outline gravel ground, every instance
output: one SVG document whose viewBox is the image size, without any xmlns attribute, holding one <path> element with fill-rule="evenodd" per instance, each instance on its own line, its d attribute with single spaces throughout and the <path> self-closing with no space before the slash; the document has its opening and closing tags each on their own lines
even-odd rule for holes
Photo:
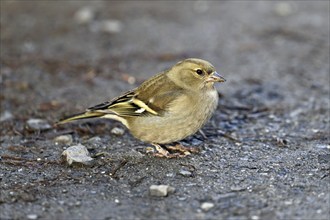
<svg viewBox="0 0 330 220">
<path fill-rule="evenodd" d="M 1 66 L 0 85 L 1 89 L 0 206 L 0 219 L 254 219 L 330 219 L 329 176 L 330 149 L 329 134 L 330 115 L 329 86 L 329 1 L 323 1 L 159 1 L 155 2 L 147 1 L 1 1 Z M 198 148 L 201 152 L 182 159 L 160 159 L 145 154 L 146 144 L 135 139 L 119 123 L 106 120 L 92 120 L 52 127 L 58 119 L 114 97 L 138 85 L 145 79 L 187 57 L 196 57 L 209 60 L 228 81 L 218 87 L 220 101 L 217 111 L 203 130 L 207 138 L 198 133 L 184 140 L 183 144 Z M 69 166 L 61 160 L 61 153 L 71 145 L 84 144 L 94 159 L 94 164 Z M 168 185 L 176 189 L 164 197 L 152 196 L 149 191 L 150 185 Z M 111 132 L 114 127 L 120 132 Z"/>
</svg>

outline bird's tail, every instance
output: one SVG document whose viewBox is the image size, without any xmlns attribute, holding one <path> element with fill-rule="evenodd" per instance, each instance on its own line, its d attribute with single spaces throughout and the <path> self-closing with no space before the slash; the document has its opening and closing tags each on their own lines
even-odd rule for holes
<svg viewBox="0 0 330 220">
<path fill-rule="evenodd" d="M 69 117 L 63 119 L 56 123 L 56 125 L 62 124 L 73 121 L 81 119 L 86 119 L 90 118 L 101 117 L 105 115 L 105 113 L 99 112 L 87 111 L 85 112 L 73 115 Z"/>
</svg>

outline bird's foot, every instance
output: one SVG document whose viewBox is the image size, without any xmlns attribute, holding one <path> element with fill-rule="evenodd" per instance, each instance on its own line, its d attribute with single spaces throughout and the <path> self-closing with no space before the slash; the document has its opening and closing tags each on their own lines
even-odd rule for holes
<svg viewBox="0 0 330 220">
<path fill-rule="evenodd" d="M 153 144 L 157 152 L 156 152 L 152 154 L 156 157 L 169 158 L 182 158 L 187 156 L 191 154 L 192 153 L 198 153 L 199 151 L 198 149 L 190 147 L 186 147 L 180 144 L 175 144 L 177 145 L 171 146 L 161 147 L 161 146 L 157 144 Z"/>
<path fill-rule="evenodd" d="M 176 152 L 177 152 L 183 155 L 187 155 L 186 156 L 191 154 L 192 153 L 197 153 L 200 151 L 197 148 L 193 147 L 187 147 L 182 145 L 182 144 L 179 143 L 173 146 L 168 146 L 165 148 L 171 151 Z"/>
</svg>

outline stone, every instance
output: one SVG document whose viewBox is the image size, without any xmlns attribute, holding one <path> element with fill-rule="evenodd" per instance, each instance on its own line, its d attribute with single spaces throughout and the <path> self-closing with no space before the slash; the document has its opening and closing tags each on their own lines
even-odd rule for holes
<svg viewBox="0 0 330 220">
<path fill-rule="evenodd" d="M 78 144 L 79 145 L 72 146 L 67 149 L 63 151 L 62 156 L 65 157 L 66 161 L 69 165 L 72 165 L 74 163 L 78 163 L 86 165 L 91 165 L 91 163 L 93 160 L 93 158 L 91 158 L 87 149 L 84 145 Z"/>
<path fill-rule="evenodd" d="M 186 177 L 191 177 L 192 176 L 192 172 L 185 170 L 181 170 L 180 169 L 179 174 Z"/>
<path fill-rule="evenodd" d="M 66 144 L 71 144 L 73 141 L 73 139 L 71 135 L 61 135 L 56 137 L 55 136 L 54 141 L 55 143 Z"/>
<path fill-rule="evenodd" d="M 82 7 L 74 14 L 74 18 L 77 23 L 82 24 L 86 24 L 93 20 L 95 14 L 94 10 L 90 7 Z"/>
<path fill-rule="evenodd" d="M 150 195 L 152 196 L 161 197 L 165 197 L 169 194 L 174 192 L 175 190 L 175 188 L 168 185 L 151 185 L 150 188 Z"/>
<path fill-rule="evenodd" d="M 34 220 L 38 218 L 38 215 L 34 214 L 29 214 L 25 217 L 27 217 L 27 219 Z"/>
<path fill-rule="evenodd" d="M 5 111 L 1 113 L 0 118 L 0 122 L 6 121 L 12 119 L 13 117 L 12 113 L 8 111 Z"/>
<path fill-rule="evenodd" d="M 37 130 L 46 130 L 51 128 L 51 126 L 46 120 L 42 119 L 40 119 L 32 118 L 27 121 L 27 125 L 32 129 Z"/>
<path fill-rule="evenodd" d="M 214 207 L 214 203 L 209 202 L 205 202 L 201 204 L 201 209 L 204 211 L 208 211 Z"/>
<path fill-rule="evenodd" d="M 292 7 L 290 3 L 286 2 L 280 2 L 276 4 L 274 10 L 277 15 L 282 16 L 287 16 L 291 14 L 292 14 Z"/>
</svg>

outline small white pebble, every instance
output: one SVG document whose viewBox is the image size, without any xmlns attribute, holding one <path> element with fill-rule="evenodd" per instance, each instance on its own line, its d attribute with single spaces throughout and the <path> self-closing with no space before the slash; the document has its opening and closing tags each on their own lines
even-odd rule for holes
<svg viewBox="0 0 330 220">
<path fill-rule="evenodd" d="M 57 136 L 55 139 L 54 137 L 54 142 L 57 143 L 67 144 L 71 144 L 73 141 L 73 139 L 71 135 L 60 135 L 61 136 Z"/>
<path fill-rule="evenodd" d="M 34 214 L 28 214 L 27 217 L 27 219 L 34 220 L 38 218 L 38 215 Z"/>
<path fill-rule="evenodd" d="M 175 190 L 175 188 L 168 185 L 151 185 L 149 191 L 150 191 L 150 195 L 153 196 L 160 197 L 164 197 L 168 195 L 170 193 L 174 192 Z"/>
<path fill-rule="evenodd" d="M 92 8 L 90 7 L 84 7 L 80 9 L 75 13 L 74 18 L 76 22 L 80 24 L 84 24 L 88 23 L 94 18 L 94 14 L 95 14 Z"/>
<path fill-rule="evenodd" d="M 173 173 L 168 173 L 167 172 L 166 177 L 174 177 L 176 175 Z"/>
<path fill-rule="evenodd" d="M 131 85 L 135 84 L 136 80 L 135 77 L 131 76 L 129 76 L 127 80 L 127 82 Z"/>
<path fill-rule="evenodd" d="M 287 205 L 292 205 L 293 203 L 293 201 L 291 200 L 287 200 L 289 201 L 284 201 L 284 204 Z"/>
<path fill-rule="evenodd" d="M 118 20 L 103 20 L 105 21 L 101 21 L 100 28 L 101 31 L 107 33 L 117 33 L 121 32 L 122 28 L 122 23 Z"/>
<path fill-rule="evenodd" d="M 280 2 L 275 5 L 275 9 L 274 10 L 277 15 L 282 16 L 287 16 L 291 14 L 292 12 L 292 7 L 290 3 L 286 2 Z"/>
<path fill-rule="evenodd" d="M 255 215 L 250 217 L 252 218 L 250 219 L 255 220 L 259 220 L 260 218 L 260 217 Z"/>
<path fill-rule="evenodd" d="M 330 144 L 318 144 L 314 147 L 321 149 L 330 149 Z"/>
<path fill-rule="evenodd" d="M 0 118 L 0 122 L 1 122 L 12 119 L 13 117 L 12 113 L 8 111 L 5 111 L 1 113 Z"/>
<path fill-rule="evenodd" d="M 181 170 L 180 169 L 179 174 L 186 177 L 191 177 L 192 175 L 193 174 L 189 171 L 185 170 Z"/>
<path fill-rule="evenodd" d="M 51 127 L 51 126 L 46 120 L 33 118 L 27 121 L 27 125 L 31 128 L 35 130 L 43 130 L 50 129 Z"/>
<path fill-rule="evenodd" d="M 201 209 L 204 211 L 208 211 L 214 207 L 214 203 L 209 202 L 205 202 L 201 204 Z"/>
</svg>

